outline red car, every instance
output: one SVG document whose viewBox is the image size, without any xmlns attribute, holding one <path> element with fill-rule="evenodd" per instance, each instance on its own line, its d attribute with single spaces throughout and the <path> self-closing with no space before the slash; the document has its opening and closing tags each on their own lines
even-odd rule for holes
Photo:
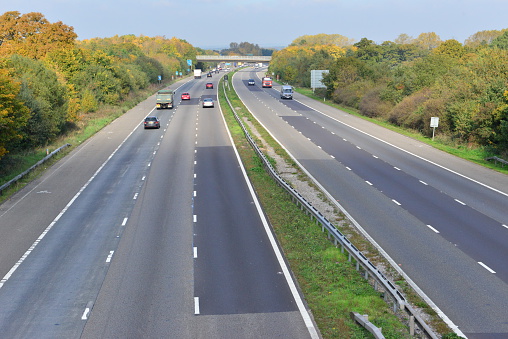
<svg viewBox="0 0 508 339">
<path fill-rule="evenodd" d="M 205 88 L 208 89 L 213 89 L 213 83 L 206 83 L 206 84 Z"/>
<path fill-rule="evenodd" d="M 190 100 L 190 94 L 186 92 L 181 94 L 181 99 L 184 100 Z"/>
</svg>

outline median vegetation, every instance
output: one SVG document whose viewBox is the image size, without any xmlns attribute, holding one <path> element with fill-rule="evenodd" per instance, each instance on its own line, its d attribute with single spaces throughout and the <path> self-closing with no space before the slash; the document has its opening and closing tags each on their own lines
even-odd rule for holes
<svg viewBox="0 0 508 339">
<path fill-rule="evenodd" d="M 318 226 L 297 206 L 291 201 L 290 197 L 266 172 L 261 161 L 256 155 L 245 137 L 226 102 L 222 86 L 219 92 L 220 103 L 230 130 L 245 167 L 287 259 L 324 338 L 372 338 L 371 334 L 353 321 L 350 317 L 350 311 L 369 315 L 369 319 L 375 326 L 380 327 L 386 338 L 410 338 L 407 322 L 402 313 L 394 313 L 384 301 L 382 293 L 375 290 L 356 270 L 354 264 L 348 261 L 348 257 L 332 244 Z M 306 180 L 303 174 L 299 173 L 287 154 L 253 118 L 230 86 L 226 86 L 226 92 L 236 112 L 251 130 L 249 134 L 258 138 L 257 142 L 260 148 L 272 150 L 296 171 L 295 180 Z M 330 219 L 357 247 L 370 253 L 374 258 L 373 263 L 380 260 L 374 248 L 353 231 L 344 216 L 334 210 L 334 219 Z M 434 314 L 432 325 L 441 333 L 450 333 L 449 328 Z M 412 293 L 398 276 L 395 280 L 405 292 Z M 420 303 L 416 295 L 412 295 L 413 299 Z M 427 307 L 422 303 L 417 306 Z"/>
</svg>

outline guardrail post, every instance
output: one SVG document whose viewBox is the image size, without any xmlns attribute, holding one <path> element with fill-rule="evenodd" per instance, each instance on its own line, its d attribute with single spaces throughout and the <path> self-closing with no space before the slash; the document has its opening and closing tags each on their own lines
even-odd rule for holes
<svg viewBox="0 0 508 339">
<path fill-rule="evenodd" d="M 409 318 L 409 325 L 410 335 L 413 336 L 414 336 L 415 330 L 415 318 L 412 314 Z"/>
</svg>

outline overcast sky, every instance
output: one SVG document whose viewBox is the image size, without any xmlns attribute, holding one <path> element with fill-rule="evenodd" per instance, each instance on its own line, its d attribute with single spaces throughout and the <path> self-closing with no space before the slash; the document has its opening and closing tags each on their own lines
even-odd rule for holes
<svg viewBox="0 0 508 339">
<path fill-rule="evenodd" d="M 508 0 L 235 0 L 17 0 L 0 0 L 0 14 L 10 11 L 17 11 L 21 13 L 40 12 L 51 22 L 62 21 L 65 25 L 73 26 L 79 40 L 97 37 L 132 34 L 137 35 L 175 37 L 184 39 L 196 47 L 228 47 L 230 42 L 249 42 L 265 47 L 285 47 L 299 36 L 323 33 L 330 34 L 339 34 L 358 41 L 364 37 L 379 43 L 389 40 L 393 42 L 402 32 L 416 38 L 420 33 L 435 32 L 442 40 L 455 39 L 462 43 L 470 36 L 478 31 L 508 29 Z"/>
</svg>

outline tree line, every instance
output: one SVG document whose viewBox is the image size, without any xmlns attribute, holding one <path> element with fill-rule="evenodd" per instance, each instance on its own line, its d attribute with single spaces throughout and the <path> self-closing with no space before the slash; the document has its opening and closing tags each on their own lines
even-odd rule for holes
<svg viewBox="0 0 508 339">
<path fill-rule="evenodd" d="M 141 90 L 158 83 L 160 75 L 164 81 L 175 75 L 177 71 L 187 73 L 187 59 L 195 60 L 195 55 L 203 52 L 184 40 L 176 38 L 154 37 L 127 35 L 78 41 L 72 27 L 59 22 L 51 23 L 40 13 L 21 14 L 15 10 L 0 15 L 0 160 L 10 152 L 17 152 L 46 145 L 71 129 L 87 114 L 92 114 L 105 105 L 117 105 L 133 91 Z"/>
<path fill-rule="evenodd" d="M 355 108 L 363 115 L 380 119 L 396 125 L 418 131 L 427 136 L 431 136 L 430 117 L 439 117 L 439 136 L 443 141 L 463 144 L 472 147 L 483 147 L 504 157 L 508 157 L 508 61 L 508 30 L 479 31 L 467 39 L 463 44 L 453 39 L 444 41 L 435 33 L 422 33 L 416 39 L 402 33 L 394 42 L 388 41 L 378 44 L 364 37 L 357 43 L 339 35 L 320 35 L 299 37 L 288 47 L 273 54 L 269 70 L 275 74 L 283 81 L 299 86 L 310 87 L 310 70 L 330 70 L 323 80 L 326 87 L 325 96 L 339 104 Z"/>
</svg>

